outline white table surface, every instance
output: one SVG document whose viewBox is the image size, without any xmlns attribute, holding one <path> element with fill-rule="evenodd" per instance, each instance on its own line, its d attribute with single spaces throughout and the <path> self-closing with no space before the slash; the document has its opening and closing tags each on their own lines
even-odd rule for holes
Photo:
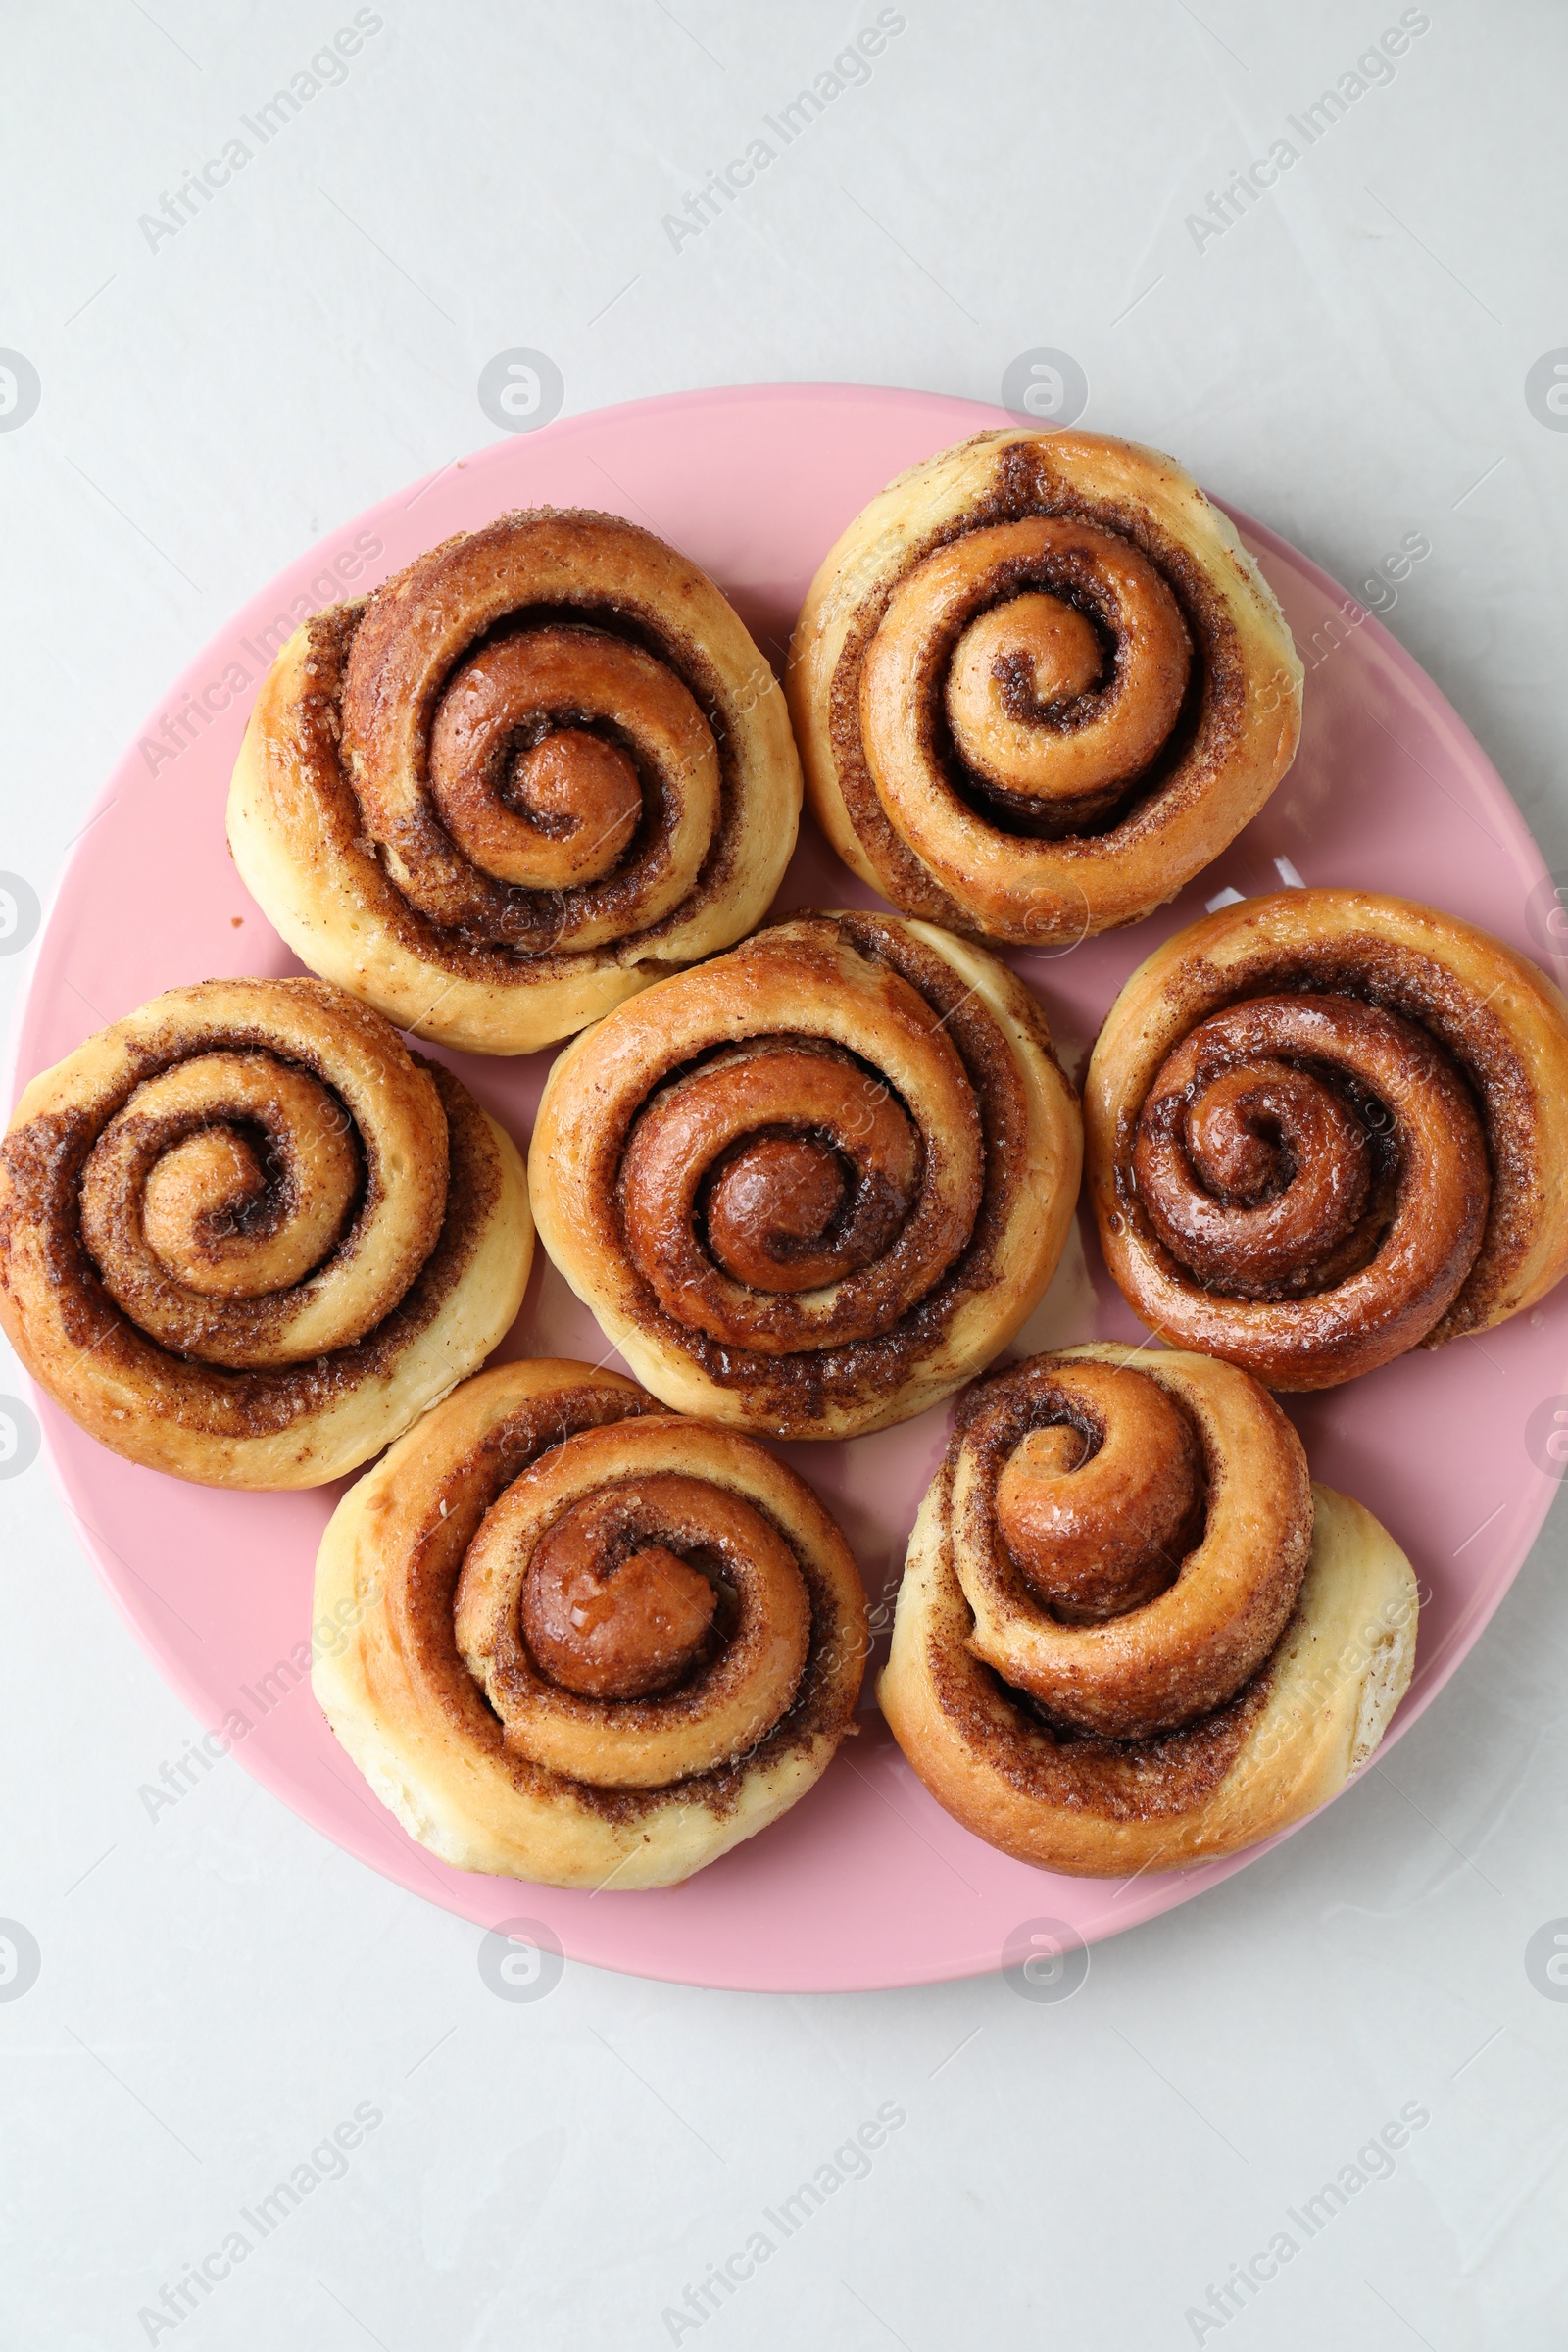
<svg viewBox="0 0 1568 2352">
<path fill-rule="evenodd" d="M 1396 63 L 1308 145 L 1286 126 L 1402 19 L 1397 5 L 909 0 L 875 62 L 702 233 L 673 240 L 664 219 L 877 18 L 871 6 L 605 0 L 552 9 L 380 0 L 357 55 L 174 234 L 140 223 L 356 16 L 346 0 L 62 0 L 46 9 L 7 8 L 5 344 L 37 369 L 37 412 L 0 437 L 6 662 L 0 863 L 47 897 L 93 794 L 162 688 L 237 605 L 321 530 L 496 433 L 475 387 L 495 353 L 529 346 L 560 367 L 566 414 L 683 386 L 782 378 L 865 380 L 996 398 L 1008 362 L 1042 345 L 1073 354 L 1090 384 L 1086 423 L 1158 443 L 1353 585 L 1411 530 L 1432 542 L 1386 620 L 1442 682 L 1566 867 L 1568 439 L 1525 378 L 1568 334 L 1568 192 L 1560 123 L 1568 20 L 1546 0 L 1435 0 Z M 1530 1936 L 1568 1909 L 1563 1832 L 1566 1518 L 1556 1513 L 1490 1631 L 1391 1764 L 1284 1847 L 1199 1902 L 1095 1950 L 1088 1984 L 1065 2004 L 1027 2003 L 999 1977 L 882 1996 L 763 1998 L 668 1987 L 571 1965 L 545 2000 L 498 2001 L 477 1972 L 479 1932 L 393 1887 L 306 1829 L 229 1763 L 154 1820 L 138 1792 L 198 1731 L 115 1615 L 37 1464 L 4 1486 L 1 1911 L 37 1939 L 39 1979 L 0 2011 L 5 2108 L 0 2338 L 7 2347 L 593 2347 L 1176 2346 L 1543 2348 L 1562 2343 L 1568 2008 L 1526 1975 Z M 382 2120 L 247 2257 L 181 2314 L 176 2282 L 358 2109 Z M 788 2239 L 762 2220 L 883 2108 L 906 2119 Z M 1313 2235 L 1291 2218 L 1405 2109 L 1429 2119 Z M 1281 136 L 1303 152 L 1222 234 L 1188 220 Z M 775 2250 L 699 2322 L 685 2292 L 762 2229 Z M 1267 2283 L 1208 2296 L 1284 2230 L 1297 2245 Z M 0 959 L 13 1010 L 29 958 Z"/>
</svg>

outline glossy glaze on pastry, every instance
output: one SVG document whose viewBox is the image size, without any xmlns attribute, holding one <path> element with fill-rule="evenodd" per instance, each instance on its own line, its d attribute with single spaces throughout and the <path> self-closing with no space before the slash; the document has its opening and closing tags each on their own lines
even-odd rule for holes
<svg viewBox="0 0 1568 2352">
<path fill-rule="evenodd" d="M 565 1886 L 624 1890 L 676 1884 L 774 1820 L 815 1784 L 850 1726 L 868 1642 L 864 1594 L 842 1534 L 804 1482 L 748 1438 L 670 1415 L 629 1380 L 576 1362 L 509 1363 L 465 1384 L 413 1430 L 340 1503 L 319 1548 L 314 1616 L 323 1638 L 313 1680 L 318 1697 L 347 1750 L 409 1832 L 452 1864 Z"/>
<path fill-rule="evenodd" d="M 380 1014 L 319 980 L 240 980 L 174 989 L 91 1039 L 24 1091 L 0 1153 L 0 1320 L 34 1379 L 96 1439 L 132 1460 L 201 1483 L 260 1488 L 317 1486 L 357 1467 L 485 1357 L 516 1317 L 534 1244 L 523 1167 L 515 1147 L 448 1071 L 416 1060 Z"/>
<path fill-rule="evenodd" d="M 530 1159 L 535 1207 L 547 1251 L 645 1385 L 677 1408 L 780 1437 L 847 1437 L 902 1420 L 959 1386 L 1004 1346 L 1041 1298 L 1059 1258 L 1077 1194 L 1081 1149 L 1076 1096 L 1055 1061 L 1038 1003 L 1000 961 L 933 927 L 866 913 L 799 916 L 618 1009 L 561 1055 L 541 1101 Z"/>
<path fill-rule="evenodd" d="M 907 1759 L 941 1804 L 987 1841 L 1041 1868 L 1098 1877 L 1175 1867 L 1239 1851 L 1327 1801 L 1374 1750 L 1411 1677 L 1417 1615 L 1416 1582 L 1403 1554 L 1361 1505 L 1310 1482 L 1299 1439 L 1264 1390 L 1233 1366 L 1191 1354 L 1094 1344 L 1032 1359 L 979 1382 L 960 1401 L 951 1446 L 915 1521 L 879 1702 Z"/>
<path fill-rule="evenodd" d="M 1174 461 L 1138 445 L 1085 432 L 1020 428 L 984 433 L 910 469 L 857 516 L 819 568 L 795 631 L 787 685 L 811 808 L 842 858 L 903 911 L 1013 944 L 1058 947 L 1141 917 L 1175 895 L 1255 814 L 1293 760 L 1299 733 L 1301 665 L 1276 602 L 1231 524 Z"/>
<path fill-rule="evenodd" d="M 1453 916 L 1377 893 L 1312 888 L 1233 904 L 1174 936 L 1133 974 L 1105 1018 L 1084 1088 L 1090 1183 L 1105 1262 L 1135 1310 L 1165 1340 L 1224 1356 L 1285 1391 L 1331 1387 L 1420 1346 L 1486 1329 L 1534 1304 L 1568 1269 L 1568 1007 L 1554 985 L 1511 948 Z"/>
<path fill-rule="evenodd" d="M 782 693 L 736 612 L 703 572 L 647 530 L 604 514 L 545 510 L 510 514 L 433 549 L 363 601 L 320 612 L 285 645 L 258 696 L 229 791 L 228 837 L 243 880 L 300 959 L 422 1036 L 483 1054 L 522 1054 L 561 1039 L 668 972 L 726 947 L 762 917 L 794 847 L 802 785 Z"/>
</svg>

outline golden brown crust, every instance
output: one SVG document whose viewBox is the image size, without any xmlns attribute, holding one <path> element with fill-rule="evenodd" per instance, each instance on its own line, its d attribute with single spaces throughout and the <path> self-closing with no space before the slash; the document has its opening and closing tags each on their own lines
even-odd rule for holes
<svg viewBox="0 0 1568 2352">
<path fill-rule="evenodd" d="M 1375 1749 L 1411 1677 L 1418 1602 L 1410 1564 L 1369 1512 L 1324 1487 L 1309 1490 L 1310 1555 L 1293 1568 L 1295 1605 L 1264 1658 L 1225 1702 L 1177 1729 L 1129 1738 L 1071 1731 L 977 1655 L 976 1617 L 959 1577 L 965 1539 L 953 1514 L 954 1473 L 962 1452 L 961 1435 L 924 1499 L 912 1536 L 879 1701 L 905 1754 L 937 1800 L 976 1835 L 1018 1859 L 1068 1875 L 1120 1876 L 1218 1859 L 1271 1836 L 1332 1798 Z M 1294 1465 L 1271 1436 L 1268 1400 L 1245 1375 L 1207 1359 L 1101 1346 L 1064 1351 L 1051 1363 L 1133 1366 L 1175 1389 L 1189 1407 L 1202 1398 L 1211 1467 L 1235 1489 L 1223 1542 L 1233 1544 L 1251 1510 L 1288 1528 L 1298 1517 Z M 1143 1639 L 1143 1609 L 1121 1621 L 1124 1647 Z M 1273 1478 L 1283 1467 L 1287 1499 L 1282 1523 Z M 1211 1447 L 1241 1438 L 1228 1460 Z"/>
<path fill-rule="evenodd" d="M 858 515 L 821 564 L 795 630 L 787 685 L 810 806 L 841 858 L 905 912 L 1017 944 L 1062 943 L 1139 919 L 1175 895 L 1256 812 L 1292 762 L 1299 735 L 1301 665 L 1276 602 L 1228 521 L 1174 461 L 1134 444 L 1084 432 L 1018 428 L 983 433 L 902 475 Z"/>
<path fill-rule="evenodd" d="M 363 602 L 320 612 L 285 645 L 261 689 L 234 772 L 228 810 L 229 841 L 245 883 L 300 958 L 420 1035 L 480 1053 L 524 1054 L 569 1034 L 667 972 L 725 947 L 761 918 L 794 848 L 802 786 L 782 693 L 736 613 L 703 572 L 644 529 L 603 514 L 542 510 L 509 515 L 434 549 Z"/>
<path fill-rule="evenodd" d="M 516 1149 L 448 1071 L 416 1062 L 380 1014 L 318 980 L 231 980 L 172 991 L 94 1037 L 24 1090 L 0 1154 L 0 1320 L 33 1377 L 93 1437 L 128 1458 L 199 1483 L 248 1488 L 314 1487 L 353 1470 L 481 1361 L 516 1317 L 534 1245 L 524 1171 Z"/>
<path fill-rule="evenodd" d="M 552 1361 L 502 1365 L 466 1383 L 413 1429 L 339 1504 L 318 1555 L 315 1619 L 322 1643 L 313 1687 L 340 1740 L 408 1832 L 453 1865 L 575 1887 L 629 1889 L 677 1884 L 775 1819 L 817 1781 L 851 1725 L 867 1644 L 865 1602 L 853 1560 L 835 1524 L 801 1480 L 746 1438 L 669 1417 L 633 1382 L 578 1363 Z M 588 1697 L 560 1687 L 529 1655 L 517 1608 L 542 1542 L 594 1502 L 641 1512 L 597 1558 L 611 1594 L 626 1548 L 665 1542 L 721 1579 L 722 1642 L 672 1687 L 639 1696 Z M 795 1602 L 808 1614 L 804 1655 L 792 1648 Z M 707 1490 L 669 1503 L 671 1484 Z M 780 1643 L 795 1664 L 779 1682 Z"/>
<path fill-rule="evenodd" d="M 1233 1368 L 1202 1358 L 1092 1345 L 1029 1359 L 978 1383 L 960 1402 L 946 1469 L 954 1568 L 976 1619 L 972 1646 L 1012 1686 L 1028 1690 L 1058 1721 L 1110 1739 L 1143 1739 L 1189 1724 L 1228 1702 L 1268 1657 L 1294 1606 L 1309 1547 L 1312 1510 L 1305 1458 L 1295 1431 L 1265 1391 Z M 1057 1580 L 1065 1535 L 1070 1552 L 1141 1537 L 1141 1555 L 1129 1565 L 1158 1570 L 1155 1590 L 1108 1593 L 1065 1622 Z M 1165 1514 L 1152 1505 L 1146 1482 L 1161 1447 L 1177 1455 L 1178 1491 Z M 1087 1452 L 1071 1463 L 1031 1464 L 1030 1453 L 1048 1430 L 1081 1437 Z M 1032 1507 L 1023 1513 L 1008 1475 L 1021 1469 Z"/>
<path fill-rule="evenodd" d="M 1285 1391 L 1330 1387 L 1421 1345 L 1487 1328 L 1535 1303 L 1568 1269 L 1568 1004 L 1538 969 L 1500 942 L 1455 917 L 1379 893 L 1300 889 L 1230 906 L 1174 936 L 1135 971 L 1107 1016 L 1089 1067 L 1085 1102 L 1090 1189 L 1107 1266 L 1131 1304 L 1161 1337 L 1225 1356 Z"/>
<path fill-rule="evenodd" d="M 841 1437 L 890 1425 L 950 1393 L 998 1352 L 1045 1293 L 1061 1251 L 1076 1197 L 1081 1151 L 1075 1094 L 1054 1061 L 1043 1017 L 1028 991 L 996 959 L 932 927 L 867 914 L 802 915 L 622 1007 L 566 1049 L 551 1073 L 535 1126 L 531 1164 L 536 1214 L 550 1255 L 644 1382 L 676 1408 L 782 1437 Z"/>
</svg>

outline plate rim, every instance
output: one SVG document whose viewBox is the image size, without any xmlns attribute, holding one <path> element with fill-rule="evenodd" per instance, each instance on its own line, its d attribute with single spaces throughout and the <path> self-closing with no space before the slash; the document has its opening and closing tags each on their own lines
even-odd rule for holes
<svg viewBox="0 0 1568 2352">
<path fill-rule="evenodd" d="M 1302 573 L 1376 645 L 1464 750 L 1522 883 L 1538 882 L 1549 869 L 1500 772 L 1441 685 L 1380 619 L 1308 554 L 1250 512 L 1213 492 L 1205 493 L 1251 544 Z M 912 387 L 815 380 L 693 386 L 605 405 L 555 419 L 527 440 L 561 447 L 584 431 L 664 411 L 761 405 L 780 400 L 951 413 L 965 421 L 959 437 L 1030 422 L 995 403 Z M 413 478 L 318 534 L 258 588 L 201 644 L 158 701 L 167 709 L 210 678 L 221 653 L 269 610 L 275 583 L 387 510 L 407 509 L 421 491 L 459 465 L 480 476 L 503 464 L 521 436 L 504 435 Z M 41 1451 L 52 1488 L 100 1583 L 159 1675 L 200 1724 L 210 1697 L 179 1657 L 159 1648 L 149 1623 L 132 1608 L 113 1548 L 79 1514 L 55 1438 L 76 1429 L 17 1359 L 41 1422 Z M 651 1981 L 749 1992 L 873 1992 L 999 1974 L 1005 1962 L 996 1951 L 968 1966 L 910 1958 L 898 1976 L 842 1968 L 804 1984 L 798 1970 L 770 1982 L 762 1966 L 740 1975 L 713 1963 L 701 1978 L 619 1954 L 613 1960 L 573 1958 L 573 1963 Z M 23 970 L 6 1039 L 3 1068 L 8 1119 L 26 1081 L 17 1082 L 22 1054 L 37 1014 L 41 958 L 71 881 L 89 857 L 95 823 L 141 773 L 135 763 L 141 736 L 158 728 L 153 710 L 108 772 L 50 888 Z M 1513 1565 L 1452 1631 L 1375 1753 L 1339 1794 L 1343 1795 L 1392 1750 L 1446 1688 L 1528 1563 L 1559 1485 L 1531 1464 L 1532 1482 L 1522 1503 Z M 298 1778 L 247 1741 L 233 1750 L 247 1775 L 348 1858 L 476 1928 L 480 1925 L 457 1897 L 464 1881 L 514 1886 L 523 1904 L 536 1883 L 454 1871 L 455 1887 L 418 1886 L 401 1851 L 374 1859 L 344 1841 L 311 1810 Z M 1126 1917 L 1084 1936 L 1085 1946 L 1116 1936 L 1185 1905 L 1250 1865 L 1318 1817 L 1314 1812 L 1256 1845 L 1184 1874 L 1193 1883 L 1175 1891 L 1166 1873 L 1132 1894 Z"/>
</svg>

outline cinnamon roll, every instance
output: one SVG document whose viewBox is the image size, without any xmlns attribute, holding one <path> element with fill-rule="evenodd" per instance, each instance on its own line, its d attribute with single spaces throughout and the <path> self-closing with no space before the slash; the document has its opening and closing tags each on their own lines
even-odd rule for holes
<svg viewBox="0 0 1568 2352">
<path fill-rule="evenodd" d="M 511 514 L 434 549 L 367 598 L 320 612 L 287 642 L 264 682 L 243 742 L 228 800 L 229 840 L 242 879 L 299 958 L 422 1036 L 483 1054 L 524 1054 L 570 1034 L 665 973 L 723 948 L 755 926 L 772 898 L 795 843 L 802 784 L 782 694 L 739 617 L 705 573 L 646 530 L 608 514 L 545 510 Z"/>
<path fill-rule="evenodd" d="M 1248 1374 L 1212 1358 L 1097 1344 L 1033 1358 L 979 1383 L 960 1402 L 951 1446 L 916 1518 L 878 1698 L 905 1755 L 938 1801 L 975 1834 L 1020 1860 L 1070 1875 L 1118 1876 L 1213 1860 L 1267 1838 L 1331 1799 L 1377 1747 L 1412 1674 L 1418 1605 L 1412 1568 L 1384 1528 L 1356 1502 L 1310 1482 L 1300 1442 L 1277 1405 Z"/>
<path fill-rule="evenodd" d="M 668 1405 L 781 1437 L 847 1437 L 901 1421 L 953 1391 L 1004 1347 L 1045 1292 L 1063 1247 L 1077 1193 L 1082 1152 L 1076 1094 L 1057 1065 L 1038 1004 L 1002 963 L 934 927 L 862 913 L 808 914 L 763 931 L 727 956 L 660 985 L 578 1039 L 555 1063 L 539 1109 L 530 1161 L 535 1211 L 548 1252 L 640 1379 Z"/>
<path fill-rule="evenodd" d="M 1019 428 L 982 433 L 899 476 L 849 527 L 818 569 L 794 633 L 787 684 L 810 808 L 845 862 L 905 912 L 1016 944 L 1068 943 L 1140 918 L 1172 897 L 1254 816 L 1290 765 L 1298 743 L 1302 667 L 1277 603 L 1230 523 L 1173 460 L 1134 444 L 1082 431 Z"/>
<path fill-rule="evenodd" d="M 1457 918 L 1378 893 L 1314 888 L 1233 904 L 1169 939 L 1131 977 L 1106 1017 L 1085 1082 L 1090 1183 L 1105 1263 L 1136 1312 L 1164 1339 L 1225 1357 L 1284 1391 L 1332 1387 L 1409 1350 L 1487 1329 L 1536 1302 L 1568 1269 L 1568 1004 L 1533 963 Z"/>
<path fill-rule="evenodd" d="M 454 1866 L 571 1887 L 631 1889 L 675 1885 L 776 1819 L 816 1783 L 851 1725 L 868 1642 L 864 1596 L 845 1539 L 806 1484 L 748 1438 L 667 1415 L 631 1381 L 576 1362 L 508 1363 L 466 1383 L 421 1421 L 344 1497 L 327 1528 L 317 1562 L 315 1691 L 340 1741 L 410 1834 Z"/>
<path fill-rule="evenodd" d="M 174 989 L 95 1036 L 24 1090 L 0 1152 L 0 1321 L 31 1376 L 92 1436 L 125 1458 L 203 1484 L 258 1489 L 317 1486 L 357 1467 L 485 1358 L 518 1313 L 534 1243 L 523 1166 L 514 1146 L 448 1071 L 413 1059 L 382 1015 L 320 981 L 237 979 Z"/>
</svg>

